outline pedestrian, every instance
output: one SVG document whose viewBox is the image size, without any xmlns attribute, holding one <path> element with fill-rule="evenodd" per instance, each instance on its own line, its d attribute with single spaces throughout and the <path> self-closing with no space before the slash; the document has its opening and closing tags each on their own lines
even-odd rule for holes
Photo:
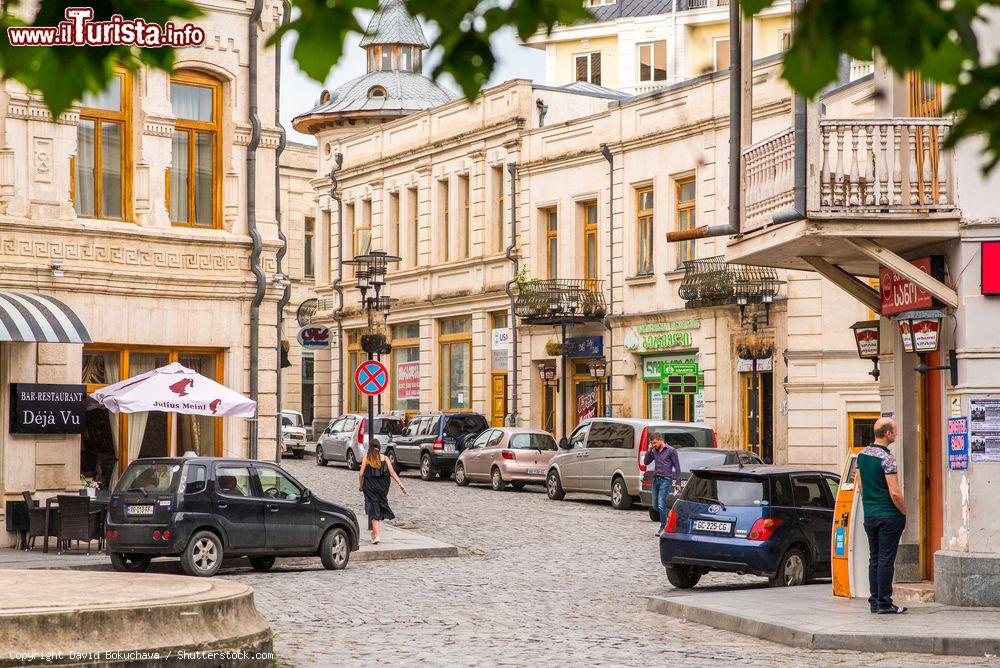
<svg viewBox="0 0 1000 668">
<path fill-rule="evenodd" d="M 680 490 L 681 474 L 677 451 L 674 447 L 667 445 L 663 434 L 659 432 L 654 432 L 649 436 L 650 448 L 646 453 L 643 464 L 648 466 L 651 462 L 655 462 L 655 466 L 652 491 L 652 505 L 658 511 L 660 519 L 660 526 L 656 534 L 659 538 L 664 531 L 668 513 L 667 500 L 670 491 L 678 492 Z"/>
<path fill-rule="evenodd" d="M 401 481 L 388 458 L 381 454 L 381 448 L 379 442 L 375 441 L 370 445 L 364 458 L 359 473 L 359 487 L 363 494 L 365 502 L 365 511 L 368 518 L 368 527 L 371 533 L 372 544 L 378 544 L 380 540 L 380 526 L 382 521 L 394 519 L 394 514 L 388 503 L 388 496 L 391 480 L 395 480 L 403 494 L 407 496 L 407 490 Z"/>
<path fill-rule="evenodd" d="M 892 588 L 895 560 L 899 543 L 906 524 L 904 500 L 898 477 L 896 459 L 888 448 L 896 441 L 897 425 L 893 419 L 884 417 L 877 420 L 874 426 L 874 443 L 863 449 L 857 457 L 857 467 L 860 479 L 864 516 L 864 528 L 868 538 L 870 556 L 869 560 L 870 608 L 871 613 L 884 614 L 898 614 L 906 612 L 907 608 L 894 605 L 892 599 Z"/>
</svg>

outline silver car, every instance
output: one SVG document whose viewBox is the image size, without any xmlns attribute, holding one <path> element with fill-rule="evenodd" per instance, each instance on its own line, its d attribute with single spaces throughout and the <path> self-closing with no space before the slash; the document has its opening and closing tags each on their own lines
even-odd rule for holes
<svg viewBox="0 0 1000 668">
<path fill-rule="evenodd" d="M 325 467 L 329 461 L 345 462 L 350 470 L 358 470 L 361 462 L 368 450 L 367 416 L 362 414 L 348 414 L 332 421 L 319 437 L 316 448 L 316 464 Z M 402 434 L 403 418 L 391 414 L 375 415 L 374 438 L 384 450 L 393 437 Z"/>
<path fill-rule="evenodd" d="M 546 489 L 550 499 L 561 500 L 568 493 L 580 492 L 609 495 L 614 508 L 624 510 L 630 508 L 640 495 L 642 477 L 645 467 L 642 460 L 649 446 L 649 435 L 656 432 L 663 432 L 667 444 L 676 448 L 691 447 L 716 447 L 713 429 L 703 424 L 642 419 L 616 418 L 594 418 L 583 421 L 571 434 L 564 450 L 551 459 L 546 476 Z"/>
</svg>

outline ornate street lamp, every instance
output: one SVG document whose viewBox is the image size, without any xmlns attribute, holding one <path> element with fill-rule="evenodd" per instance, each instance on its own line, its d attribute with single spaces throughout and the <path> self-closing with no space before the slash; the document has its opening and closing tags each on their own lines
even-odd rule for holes
<svg viewBox="0 0 1000 668">
<path fill-rule="evenodd" d="M 857 322 L 851 326 L 854 333 L 858 354 L 861 359 L 872 359 L 874 367 L 870 373 L 876 381 L 880 375 L 878 364 L 880 347 L 879 338 L 880 329 L 878 320 L 862 321 Z"/>
<path fill-rule="evenodd" d="M 607 373 L 607 361 L 602 358 L 592 360 L 588 364 L 588 369 L 591 376 L 597 379 L 602 379 L 606 377 Z"/>
<path fill-rule="evenodd" d="M 557 367 L 553 364 L 539 363 L 538 368 L 540 377 L 543 383 L 548 383 L 556 379 Z"/>
<path fill-rule="evenodd" d="M 904 351 L 910 353 L 929 353 L 937 351 L 940 345 L 940 325 L 945 313 L 938 310 L 923 310 L 921 311 L 908 311 L 898 315 L 897 319 L 901 334 Z"/>
</svg>

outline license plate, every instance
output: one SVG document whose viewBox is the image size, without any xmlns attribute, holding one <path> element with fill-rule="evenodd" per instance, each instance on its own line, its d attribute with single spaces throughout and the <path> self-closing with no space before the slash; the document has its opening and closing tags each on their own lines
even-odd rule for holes
<svg viewBox="0 0 1000 668">
<path fill-rule="evenodd" d="M 532 469 L 530 468 L 525 470 L 526 475 L 545 475 L 545 470 L 543 469 Z"/>
<path fill-rule="evenodd" d="M 154 509 L 154 505 L 130 505 L 126 507 L 126 515 L 137 516 L 149 516 L 153 515 Z"/>
<path fill-rule="evenodd" d="M 702 520 L 694 520 L 693 525 L 693 529 L 697 531 L 704 531 L 716 533 L 730 533 L 732 525 L 730 522 Z"/>
</svg>

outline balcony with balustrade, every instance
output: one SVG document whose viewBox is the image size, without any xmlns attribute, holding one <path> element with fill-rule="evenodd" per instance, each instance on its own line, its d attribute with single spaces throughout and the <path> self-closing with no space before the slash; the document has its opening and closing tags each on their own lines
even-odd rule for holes
<svg viewBox="0 0 1000 668">
<path fill-rule="evenodd" d="M 954 196 L 953 155 L 943 147 L 952 120 L 943 118 L 862 118 L 842 119 L 820 118 L 807 125 L 804 179 L 804 211 L 796 210 L 795 133 L 790 129 L 748 146 L 743 152 L 744 172 L 743 220 L 740 237 L 728 246 L 728 261 L 798 269 L 816 268 L 815 257 L 855 275 L 876 275 L 874 246 L 902 256 L 933 244 L 958 237 L 960 213 Z"/>
</svg>

